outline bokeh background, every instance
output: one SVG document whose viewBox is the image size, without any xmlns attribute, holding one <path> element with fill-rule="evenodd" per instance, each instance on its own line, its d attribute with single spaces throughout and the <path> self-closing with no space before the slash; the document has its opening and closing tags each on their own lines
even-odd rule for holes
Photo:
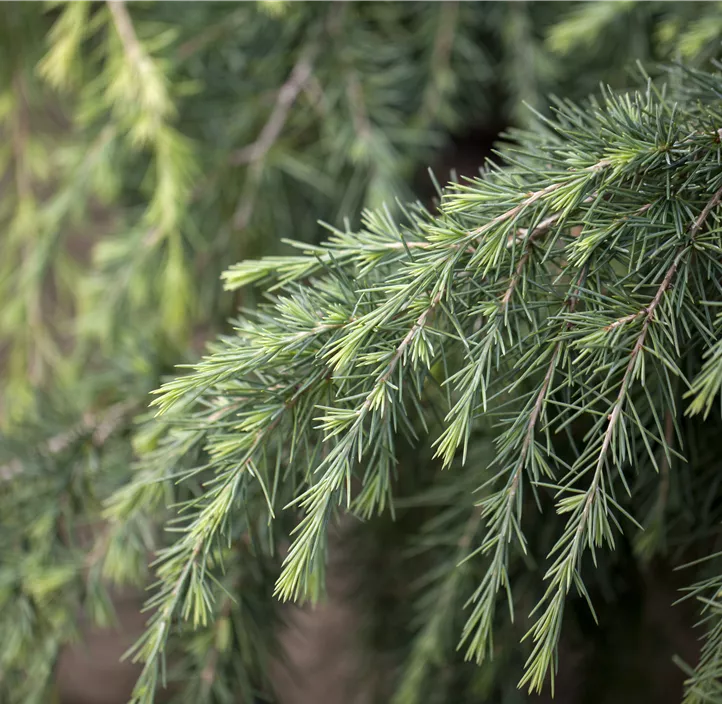
<svg viewBox="0 0 722 704">
<path fill-rule="evenodd" d="M 256 293 L 224 293 L 221 273 L 238 260 L 292 251 L 284 239 L 316 244 L 332 229 L 356 226 L 364 208 L 384 208 L 395 218 L 402 202 L 419 198 L 433 208 L 435 184 L 479 173 L 499 137 L 528 127 L 533 110 L 547 115 L 556 100 L 581 99 L 605 84 L 619 89 L 664 72 L 676 60 L 703 67 L 720 54 L 722 7 L 716 2 L 487 2 L 1 3 L 0 8 L 0 622 L 0 701 L 99 704 L 126 701 L 135 670 L 117 659 L 142 631 L 143 588 L 151 581 L 146 568 L 157 527 L 149 520 L 134 563 L 118 550 L 128 535 L 108 532 L 107 499 L 137 471 L 139 457 L 154 448 L 159 432 L 147 412 L 148 394 L 180 364 L 196 360 L 210 339 L 230 329 L 228 319 L 242 306 L 253 307 Z M 565 642 L 557 702 L 678 701 L 682 675 L 670 662 L 675 653 L 694 659 L 697 641 L 685 608 L 669 611 L 675 576 L 652 564 L 647 573 L 621 576 L 629 599 L 610 607 L 598 635 Z M 353 636 L 362 627 L 351 597 L 360 578 L 343 558 L 349 548 L 340 537 L 331 571 L 331 602 L 313 612 L 289 608 L 281 640 L 288 663 L 271 666 L 274 692 L 284 704 L 332 704 L 371 701 L 371 688 L 358 684 L 360 666 Z M 215 691 L 202 642 L 189 651 L 198 685 L 183 701 L 242 701 Z"/>
</svg>

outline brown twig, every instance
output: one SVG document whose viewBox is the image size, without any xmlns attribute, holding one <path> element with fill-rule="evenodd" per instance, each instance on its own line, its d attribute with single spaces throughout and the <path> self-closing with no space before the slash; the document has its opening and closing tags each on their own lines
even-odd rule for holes
<svg viewBox="0 0 722 704">
<path fill-rule="evenodd" d="M 236 468 L 234 472 L 236 476 L 248 466 L 252 461 L 256 452 L 267 437 L 271 435 L 281 422 L 286 411 L 292 409 L 308 387 L 306 387 L 294 394 L 285 401 L 284 406 L 273 421 L 267 426 L 256 431 L 252 442 L 243 459 Z M 161 613 L 161 621 L 170 619 L 177 606 L 177 601 L 181 591 L 206 542 L 207 536 L 202 533 L 195 538 L 191 553 L 183 569 L 173 585 L 171 592 L 172 600 L 165 605 Z M 231 480 L 226 480 L 223 486 L 218 491 L 218 496 L 232 484 Z M 271 508 L 271 516 L 273 512 Z"/>
<path fill-rule="evenodd" d="M 524 268 L 531 255 L 532 250 L 535 239 L 546 233 L 562 214 L 558 213 L 546 219 L 526 237 L 526 243 L 525 250 L 520 258 L 508 287 L 502 299 L 502 309 L 507 308 L 522 276 Z"/>
<path fill-rule="evenodd" d="M 423 328 L 427 318 L 433 311 L 441 299 L 444 291 L 440 291 L 434 297 L 427 308 L 422 312 L 397 348 L 385 371 L 379 376 L 374 386 L 374 390 L 388 382 L 404 352 L 408 346 Z M 373 393 L 369 393 L 368 397 L 361 408 L 358 418 L 358 423 L 362 420 L 366 413 L 370 408 L 373 401 Z"/>
<path fill-rule="evenodd" d="M 520 203 L 489 221 L 483 225 L 468 233 L 472 237 L 477 237 L 483 234 L 489 229 L 498 224 L 513 218 L 529 206 L 565 185 L 565 182 L 561 181 L 549 185 L 537 191 L 531 193 Z M 611 162 L 605 158 L 595 164 L 582 170 L 582 172 L 597 172 L 609 166 Z"/>
<path fill-rule="evenodd" d="M 18 195 L 22 198 L 30 196 L 32 192 L 30 177 L 26 164 L 25 154 L 29 131 L 29 122 L 28 107 L 23 77 L 18 73 L 12 78 L 12 87 L 17 99 L 16 119 L 12 123 L 11 141 L 15 170 L 15 178 Z"/>
<path fill-rule="evenodd" d="M 543 408 L 543 404 L 553 379 L 555 369 L 562 347 L 562 340 L 558 340 L 556 344 L 542 384 L 535 400 L 534 406 L 528 422 L 517 465 L 516 465 L 511 483 L 509 502 L 514 499 L 528 453 L 533 441 L 537 423 Z M 579 299 L 578 290 L 588 273 L 588 264 L 584 264 L 577 279 L 574 293 L 570 294 L 565 301 L 565 306 L 573 313 Z M 565 327 L 569 328 L 571 324 L 567 323 Z"/>
<path fill-rule="evenodd" d="M 225 33 L 233 31 L 239 23 L 238 20 L 243 18 L 242 14 L 232 14 L 229 16 L 225 16 L 222 21 L 212 25 L 178 47 L 178 55 L 180 59 L 185 60 L 189 58 L 199 51 L 203 50 L 207 45 L 220 39 Z"/>
<path fill-rule="evenodd" d="M 135 63 L 139 70 L 143 70 L 148 62 L 148 58 L 145 53 L 137 37 L 132 20 L 126 8 L 124 0 L 108 0 L 107 4 L 115 27 L 124 49 L 130 60 Z"/>
<path fill-rule="evenodd" d="M 489 221 L 483 225 L 469 233 L 470 236 L 476 237 L 484 233 L 493 226 L 506 221 L 514 217 L 530 205 L 562 187 L 565 183 L 561 181 L 549 185 L 537 191 L 531 193 L 520 203 Z M 596 172 L 605 168 L 610 165 L 609 160 L 604 159 L 589 167 L 582 170 L 589 172 Z"/>
<path fill-rule="evenodd" d="M 520 242 L 530 238 L 535 238 L 547 232 L 561 217 L 563 213 L 559 212 L 552 215 L 541 222 L 534 228 L 530 232 L 529 228 L 518 228 L 514 236 L 510 236 L 507 243 L 507 247 L 511 247 L 516 242 Z M 425 241 L 407 242 L 390 242 L 385 248 L 393 250 L 412 249 L 416 248 L 421 249 L 429 249 L 437 245 L 432 242 Z M 476 251 L 476 247 L 472 246 L 467 246 L 466 251 L 472 254 Z M 460 249 L 463 245 L 454 244 L 447 246 L 451 249 Z"/>
<path fill-rule="evenodd" d="M 427 318 L 433 311 L 440 301 L 442 296 L 443 291 L 439 291 L 434 297 L 427 308 L 421 314 L 413 326 L 399 345 L 387 369 L 378 380 L 380 384 L 386 383 L 391 376 L 398 362 L 406 349 L 416 336 L 423 328 Z"/>
<path fill-rule="evenodd" d="M 249 167 L 244 188 L 233 218 L 234 227 L 238 230 L 244 229 L 249 223 L 253 213 L 264 159 L 271 148 L 278 138 L 286 122 L 291 108 L 300 92 L 312 75 L 313 57 L 317 49 L 313 46 L 298 60 L 287 79 L 278 92 L 273 109 L 258 138 L 250 145 L 233 153 L 230 158 L 230 164 L 235 165 L 249 164 Z"/>
<path fill-rule="evenodd" d="M 694 238 L 697 234 L 713 209 L 719 204 L 722 199 L 722 186 L 715 193 L 712 199 L 709 201 L 691 227 L 689 233 L 690 237 Z"/>
<path fill-rule="evenodd" d="M 293 68 L 288 78 L 278 92 L 273 109 L 258 138 L 250 145 L 232 153 L 230 159 L 231 165 L 239 165 L 258 162 L 263 159 L 278 137 L 287 119 L 289 111 L 303 87 L 311 76 L 313 56 L 315 52 L 315 48 L 306 52 L 298 61 Z"/>
<path fill-rule="evenodd" d="M 503 519 L 498 524 L 498 533 L 491 532 L 482 545 L 481 550 L 494 548 L 494 554 L 488 562 L 493 565 L 500 561 L 505 566 L 507 562 L 507 547 L 513 536 L 514 525 L 510 518 L 522 478 L 529 450 L 532 444 L 537 423 L 541 415 L 544 401 L 552 382 L 558 357 L 561 351 L 562 340 L 558 340 L 548 366 L 528 422 L 518 459 L 509 477 L 505 489 L 506 495 L 504 499 L 507 508 Z M 573 293 L 567 296 L 565 304 L 573 313 L 579 297 L 577 292 L 588 272 L 588 264 L 580 270 Z M 494 597 L 502 584 L 498 576 L 495 581 L 491 580 L 487 582 L 488 593 Z M 483 511 L 479 512 L 479 521 L 483 515 Z"/>
<path fill-rule="evenodd" d="M 642 327 L 631 353 L 629 361 L 624 373 L 616 401 L 608 418 L 608 423 L 595 471 L 595 477 L 592 489 L 587 500 L 587 506 L 591 503 L 592 498 L 596 491 L 601 470 L 607 453 L 611 445 L 616 425 L 621 417 L 623 406 L 636 364 L 637 358 L 643 349 L 647 334 L 657 308 L 660 304 L 665 293 L 670 286 L 686 248 L 685 247 L 679 251 L 660 284 L 652 301 L 648 307 L 641 312 L 644 316 Z M 588 509 L 585 505 L 585 515 Z"/>
<path fill-rule="evenodd" d="M 560 219 L 563 214 L 562 211 L 551 215 L 543 220 L 534 228 L 530 232 L 528 228 L 518 228 L 514 236 L 509 236 L 507 243 L 508 248 L 512 247 L 515 243 L 535 237 L 546 232 Z"/>
</svg>

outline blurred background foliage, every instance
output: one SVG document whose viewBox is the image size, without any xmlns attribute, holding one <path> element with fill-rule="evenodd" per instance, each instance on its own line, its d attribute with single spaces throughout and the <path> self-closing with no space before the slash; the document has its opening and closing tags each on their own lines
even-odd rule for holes
<svg viewBox="0 0 722 704">
<path fill-rule="evenodd" d="M 143 467 L 142 456 L 155 451 L 163 429 L 144 416 L 149 393 L 178 362 L 193 360 L 239 306 L 253 306 L 253 295 L 223 293 L 219 276 L 226 267 L 244 258 L 284 252 L 283 238 L 313 242 L 326 236 L 319 220 L 334 225 L 357 222 L 362 208 L 387 208 L 430 192 L 426 168 L 436 164 L 438 181 L 448 181 L 453 163 L 479 166 L 499 129 L 526 123 L 524 103 L 544 113 L 548 94 L 580 98 L 602 83 L 624 88 L 640 61 L 652 76 L 677 59 L 702 66 L 718 55 L 722 30 L 722 4 L 697 2 L 481 3 L 363 2 L 316 3 L 274 2 L 237 3 L 0 3 L 0 400 L 0 615 L 0 702 L 47 702 L 59 649 L 77 635 L 77 611 L 83 607 L 101 625 L 113 622 L 104 576 L 144 582 L 146 556 L 159 539 L 150 520 L 106 536 L 101 515 L 106 498 Z M 202 672 L 212 638 L 231 638 L 216 631 L 199 633 L 185 651 L 183 701 L 228 701 L 203 687 Z M 253 639 L 246 620 L 232 637 Z M 193 441 L 174 435 L 164 449 Z M 158 509 L 170 498 L 159 488 Z"/>
</svg>

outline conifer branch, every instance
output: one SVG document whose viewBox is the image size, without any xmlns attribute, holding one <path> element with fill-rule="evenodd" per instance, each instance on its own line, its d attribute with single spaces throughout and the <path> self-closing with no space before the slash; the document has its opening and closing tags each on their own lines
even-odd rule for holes
<svg viewBox="0 0 722 704">
<path fill-rule="evenodd" d="M 519 684 L 528 683 L 530 691 L 540 690 L 551 665 L 551 654 L 556 645 L 560 632 L 563 601 L 573 583 L 580 587 L 579 564 L 586 542 L 591 546 L 604 540 L 611 543 L 612 539 L 608 516 L 609 511 L 607 498 L 603 491 L 604 473 L 608 455 L 615 441 L 624 406 L 627 401 L 631 385 L 638 370 L 638 360 L 643 351 L 649 330 L 659 307 L 674 278 L 683 259 L 693 244 L 706 219 L 722 198 L 722 186 L 715 193 L 689 228 L 690 243 L 685 243 L 679 248 L 659 285 L 651 302 L 643 311 L 643 320 L 619 386 L 619 390 L 604 431 L 589 487 L 573 497 L 573 501 L 559 507 L 573 510 L 564 535 L 557 543 L 554 551 L 560 554 L 546 575 L 551 581 L 547 596 L 547 607 L 528 633 L 534 638 L 534 647 L 527 663 L 527 669 Z M 590 521 L 595 527 L 590 535 L 589 527 Z"/>
<path fill-rule="evenodd" d="M 0 586 L 0 630 L 11 635 L 0 647 L 0 702 L 42 702 L 52 696 L 54 665 L 82 605 L 99 624 L 108 618 L 104 580 L 145 584 L 151 555 L 156 576 L 146 633 L 131 654 L 144 665 L 133 701 L 152 704 L 169 662 L 171 696 L 194 703 L 236 696 L 248 702 L 265 689 L 281 599 L 316 599 L 323 593 L 328 529 L 337 513 L 352 513 L 360 539 L 352 554 L 361 574 L 373 573 L 359 591 L 399 680 L 387 697 L 396 704 L 497 698 L 519 676 L 535 690 L 554 678 L 561 627 L 577 613 L 570 600 L 595 603 L 605 574 L 622 574 L 654 553 L 672 569 L 682 553 L 705 558 L 689 567 L 690 594 L 699 598 L 706 632 L 699 663 L 687 669 L 686 704 L 719 697 L 722 653 L 718 439 L 722 362 L 720 206 L 720 72 L 680 66 L 636 91 L 603 90 L 596 99 L 552 101 L 544 115 L 514 117 L 517 124 L 543 123 L 514 133 L 478 176 L 439 188 L 439 208 L 399 204 L 409 175 L 434 162 L 434 150 L 454 132 L 497 124 L 513 113 L 498 106 L 523 94 L 527 101 L 581 76 L 618 85 L 641 26 L 655 56 L 706 54 L 722 29 L 716 7 L 635 8 L 622 24 L 612 2 L 592 4 L 539 43 L 564 10 L 542 4 L 487 12 L 470 4 L 408 5 L 199 4 L 191 14 L 109 0 L 98 9 L 81 2 L 48 14 L 8 2 L 0 11 L 5 84 L 0 86 L 1 188 L 0 340 L 4 395 L 0 508 Z M 212 329 L 226 330 L 204 358 L 163 386 L 153 405 L 160 413 L 133 428 L 129 418 L 174 359 L 184 359 Z M 254 283 L 267 290 L 228 327 L 214 276 L 237 259 L 223 277 L 228 290 Z M 295 255 L 248 261 L 279 233 L 293 233 Z M 517 672 L 518 610 L 533 615 L 526 671 Z M 354 226 L 332 226 L 364 202 L 372 206 Z M 73 541 L 102 522 L 92 551 Z M 93 408 L 109 395 L 127 398 L 128 407 Z M 615 550 L 618 530 L 636 547 L 632 556 Z M 60 421 L 45 398 L 79 412 Z M 261 237 L 233 237 L 229 231 L 252 223 Z M 684 423 L 678 416 L 679 395 L 689 400 Z M 316 222 L 330 221 L 328 241 Z M 47 32 L 47 56 L 37 62 Z"/>
<path fill-rule="evenodd" d="M 558 181 L 527 195 L 520 203 L 501 214 L 491 219 L 488 223 L 473 230 L 469 233 L 471 237 L 476 238 L 498 225 L 503 223 L 510 219 L 514 218 L 535 203 L 565 186 L 565 181 Z M 582 170 L 584 172 L 595 173 L 609 167 L 612 163 L 607 159 L 602 159 L 595 164 Z"/>
<path fill-rule="evenodd" d="M 428 317 L 438 305 L 442 298 L 444 291 L 440 289 L 434 296 L 429 304 L 420 315 L 405 337 L 398 346 L 386 370 L 380 377 L 377 383 L 379 386 L 387 383 L 391 377 L 397 365 L 402 358 L 405 352 L 408 347 L 422 330 Z"/>
<path fill-rule="evenodd" d="M 527 547 L 521 531 L 521 501 L 517 500 L 520 493 L 523 474 L 529 465 L 534 446 L 538 423 L 542 416 L 564 345 L 563 339 L 559 339 L 554 346 L 550 360 L 524 426 L 518 456 L 508 476 L 505 486 L 481 503 L 481 516 L 486 518 L 488 528 L 486 537 L 477 551 L 484 555 L 493 550 L 482 582 L 467 603 L 475 602 L 475 606 L 464 627 L 459 646 L 471 639 L 465 655 L 469 659 L 473 657 L 481 664 L 490 653 L 497 595 L 503 585 L 507 591 L 511 611 L 512 597 L 508 574 L 509 564 L 509 547 L 515 535 L 522 551 L 526 553 Z M 588 274 L 588 263 L 583 266 L 563 305 L 573 314 L 579 299 L 579 291 Z M 538 473 L 532 471 L 532 481 L 538 481 Z M 568 330 L 572 323 L 565 323 L 564 327 Z"/>
</svg>

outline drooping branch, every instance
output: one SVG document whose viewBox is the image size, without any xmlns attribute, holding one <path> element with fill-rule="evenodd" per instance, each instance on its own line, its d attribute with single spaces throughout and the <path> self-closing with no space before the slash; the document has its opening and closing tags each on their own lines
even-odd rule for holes
<svg viewBox="0 0 722 704">
<path fill-rule="evenodd" d="M 689 228 L 690 241 L 680 246 L 659 285 L 650 303 L 641 313 L 644 317 L 640 331 L 635 341 L 602 437 L 600 449 L 597 455 L 590 484 L 584 491 L 561 502 L 560 509 L 569 510 L 568 505 L 574 507 L 568 523 L 568 533 L 558 541 L 552 552 L 559 552 L 557 559 L 546 574 L 552 581 L 545 597 L 546 607 L 529 632 L 534 641 L 534 647 L 527 663 L 527 669 L 519 684 L 529 684 L 530 690 L 539 690 L 551 665 L 553 650 L 556 646 L 563 610 L 563 601 L 574 583 L 578 583 L 577 571 L 586 543 L 591 542 L 587 529 L 590 523 L 597 523 L 597 518 L 591 518 L 600 500 L 606 501 L 602 488 L 607 457 L 612 447 L 634 377 L 639 358 L 643 350 L 650 327 L 664 298 L 672 283 L 681 263 L 709 215 L 722 199 L 722 186 L 715 193 Z M 597 529 L 609 539 L 609 525 L 606 519 Z"/>
</svg>

